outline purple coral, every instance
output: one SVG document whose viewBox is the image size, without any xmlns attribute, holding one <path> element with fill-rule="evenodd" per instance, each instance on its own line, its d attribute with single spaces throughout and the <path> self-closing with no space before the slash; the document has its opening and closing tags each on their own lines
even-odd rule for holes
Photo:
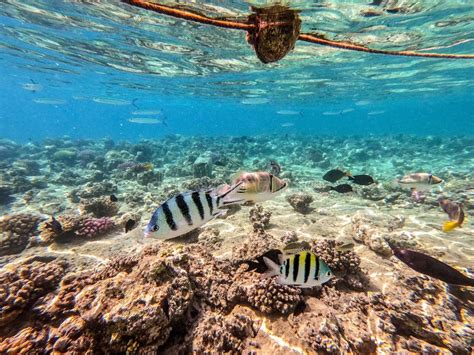
<svg viewBox="0 0 474 355">
<path fill-rule="evenodd" d="M 114 227 L 114 223 L 110 218 L 105 217 L 96 219 L 94 218 L 87 218 L 80 222 L 79 226 L 75 233 L 78 236 L 88 238 L 92 238 L 96 236 L 104 234 Z"/>
</svg>

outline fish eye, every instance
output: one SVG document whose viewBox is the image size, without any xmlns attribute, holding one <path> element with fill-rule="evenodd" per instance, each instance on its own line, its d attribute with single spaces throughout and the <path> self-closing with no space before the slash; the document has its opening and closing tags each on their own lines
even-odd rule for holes
<svg viewBox="0 0 474 355">
<path fill-rule="evenodd" d="M 156 232 L 157 231 L 159 230 L 159 226 L 157 225 L 153 225 L 152 227 L 152 231 Z"/>
<path fill-rule="evenodd" d="M 327 276 L 331 276 L 331 272 L 329 270 L 327 273 Z"/>
</svg>

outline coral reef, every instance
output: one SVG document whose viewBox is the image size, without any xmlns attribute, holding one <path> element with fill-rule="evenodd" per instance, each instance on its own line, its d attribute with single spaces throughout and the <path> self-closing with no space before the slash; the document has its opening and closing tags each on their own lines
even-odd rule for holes
<svg viewBox="0 0 474 355">
<path fill-rule="evenodd" d="M 297 193 L 295 194 L 289 195 L 286 199 L 293 208 L 294 209 L 298 212 L 304 214 L 310 213 L 312 209 L 311 209 L 310 205 L 313 201 L 313 197 L 311 195 L 304 193 Z"/>
<path fill-rule="evenodd" d="M 263 313 L 273 313 L 288 314 L 293 312 L 298 305 L 303 302 L 302 291 L 300 289 L 278 284 L 273 277 L 268 279 L 259 280 L 256 284 L 251 284 L 246 290 L 246 301 L 256 309 Z"/>
<path fill-rule="evenodd" d="M 118 207 L 116 202 L 112 201 L 112 199 L 108 196 L 103 196 L 103 197 L 87 199 L 81 199 L 79 207 L 81 213 L 86 214 L 91 214 L 95 217 L 112 217 L 116 215 L 118 211 Z"/>
<path fill-rule="evenodd" d="M 60 215 L 57 220 L 53 218 L 41 224 L 39 228 L 40 232 L 40 242 L 47 243 L 54 242 L 65 242 L 79 238 L 92 238 L 106 234 L 113 228 L 115 227 L 115 223 L 109 217 L 95 218 L 85 216 L 65 215 Z"/>
<path fill-rule="evenodd" d="M 255 233 L 264 233 L 265 229 L 269 226 L 270 222 L 270 218 L 272 213 L 269 211 L 265 211 L 261 205 L 257 205 L 249 210 L 249 219 Z"/>
<path fill-rule="evenodd" d="M 40 216 L 22 213 L 22 214 L 3 215 L 0 219 L 0 256 L 19 253 L 25 249 L 29 242 L 31 237 L 35 235 L 39 224 L 42 219 Z"/>
<path fill-rule="evenodd" d="M 12 270 L 2 270 L 0 273 L 0 326 L 3 327 L 14 321 L 20 315 L 32 306 L 36 300 L 56 288 L 64 272 L 65 266 L 64 262 L 54 262 L 46 263 L 38 261 L 34 261 L 30 263 L 25 263 L 17 266 Z"/>
<path fill-rule="evenodd" d="M 392 253 L 391 249 L 381 234 L 379 234 L 377 228 L 374 227 L 373 223 L 364 217 L 360 215 L 356 214 L 351 218 L 352 226 L 352 235 L 353 239 L 357 241 L 367 245 L 371 249 L 376 252 L 385 256 L 390 256 Z"/>
</svg>

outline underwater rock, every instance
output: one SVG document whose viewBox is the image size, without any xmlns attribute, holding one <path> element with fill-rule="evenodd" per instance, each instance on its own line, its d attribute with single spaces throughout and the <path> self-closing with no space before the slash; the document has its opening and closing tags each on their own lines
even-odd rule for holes
<svg viewBox="0 0 474 355">
<path fill-rule="evenodd" d="M 164 176 L 162 172 L 154 170 L 150 170 L 142 173 L 137 174 L 136 180 L 140 185 L 144 185 L 145 186 L 149 184 L 159 185 L 163 182 Z"/>
<path fill-rule="evenodd" d="M 378 230 L 368 219 L 356 213 L 351 219 L 352 225 L 352 235 L 353 239 L 368 246 L 372 250 L 375 252 L 385 256 L 391 256 L 392 252 L 390 247 Z"/>
<path fill-rule="evenodd" d="M 139 223 L 141 219 L 141 215 L 137 213 L 132 212 L 128 212 L 123 214 L 120 218 L 118 222 L 118 227 L 119 225 L 123 232 L 124 231 L 127 225 L 132 230 L 138 227 Z M 133 223 L 128 221 L 134 221 L 133 225 L 131 224 Z"/>
<path fill-rule="evenodd" d="M 81 198 L 87 198 L 100 197 L 106 195 L 110 195 L 116 193 L 118 189 L 116 185 L 112 183 L 107 181 L 101 182 L 91 182 L 87 183 L 83 186 L 73 190 L 70 194 L 74 196 L 77 196 Z"/>
<path fill-rule="evenodd" d="M 264 233 L 264 230 L 269 227 L 270 222 L 270 218 L 272 213 L 269 211 L 265 211 L 261 205 L 257 205 L 249 210 L 249 219 L 252 225 L 254 233 Z"/>
<path fill-rule="evenodd" d="M 54 161 L 56 161 L 70 164 L 74 162 L 77 156 L 77 151 L 72 149 L 61 149 L 52 154 L 51 159 Z"/>
<path fill-rule="evenodd" d="M 200 178 L 205 176 L 210 177 L 212 177 L 212 160 L 211 156 L 203 155 L 201 156 L 200 156 L 194 161 L 193 166 L 193 176 L 196 178 Z"/>
<path fill-rule="evenodd" d="M 216 314 L 209 312 L 200 317 L 195 323 L 196 325 L 190 334 L 187 339 L 190 344 L 190 350 L 194 353 L 242 353 L 244 349 L 244 342 L 246 338 L 255 336 L 257 332 L 255 325 L 256 321 L 244 314 L 235 312 L 229 315 Z"/>
<path fill-rule="evenodd" d="M 307 214 L 307 213 L 311 212 L 312 208 L 311 209 L 310 204 L 314 201 L 312 196 L 308 194 L 300 192 L 301 193 L 297 193 L 287 196 L 287 198 L 286 199 L 293 208 L 296 211 L 303 214 Z"/>
<path fill-rule="evenodd" d="M 220 185 L 224 183 L 225 183 L 225 181 L 218 179 L 212 179 L 207 176 L 203 176 L 205 177 L 191 179 L 183 183 L 181 186 L 184 190 L 189 191 L 207 190 L 210 189 L 215 188 Z"/>
<path fill-rule="evenodd" d="M 118 207 L 117 203 L 111 200 L 110 196 L 103 196 L 98 198 L 85 199 L 81 199 L 80 203 L 79 208 L 82 214 L 91 214 L 95 217 L 112 217 L 116 215 L 118 211 Z"/>
<path fill-rule="evenodd" d="M 3 215 L 0 219 L 0 256 L 19 253 L 27 247 L 31 237 L 37 233 L 37 229 L 42 219 L 40 216 L 22 213 L 22 214 Z"/>
<path fill-rule="evenodd" d="M 387 192 L 382 186 L 374 184 L 371 184 L 373 185 L 360 187 L 357 190 L 358 195 L 365 199 L 373 201 L 378 201 L 383 200 L 387 198 Z M 392 196 L 392 198 L 388 200 L 392 202 L 389 203 L 393 203 L 393 201 L 395 201 L 398 196 L 394 198 L 394 196 Z"/>
<path fill-rule="evenodd" d="M 40 175 L 40 165 L 37 161 L 26 159 L 19 159 L 21 160 L 16 160 L 13 164 L 13 168 L 15 169 L 20 173 L 17 175 L 24 175 L 29 176 Z M 11 171 L 9 175 L 12 175 Z"/>
<path fill-rule="evenodd" d="M 30 307 L 31 307 L 36 300 L 56 288 L 65 270 L 65 262 L 52 262 L 46 263 L 44 262 L 34 261 L 30 263 L 26 262 L 22 264 L 0 270 L 0 326 L 4 329 Z M 0 330 L 0 337 L 2 332 Z"/>
<path fill-rule="evenodd" d="M 222 236 L 219 235 L 220 233 L 219 229 L 206 227 L 199 235 L 198 238 L 199 244 L 206 248 L 210 250 L 214 250 L 219 248 L 221 245 L 223 240 Z"/>
</svg>

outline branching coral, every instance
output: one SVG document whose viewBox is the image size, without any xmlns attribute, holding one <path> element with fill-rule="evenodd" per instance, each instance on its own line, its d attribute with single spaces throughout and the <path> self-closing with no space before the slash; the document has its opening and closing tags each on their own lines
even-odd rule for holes
<svg viewBox="0 0 474 355">
<path fill-rule="evenodd" d="M 259 233 L 264 233 L 264 230 L 269 227 L 270 222 L 270 218 L 272 213 L 269 211 L 265 211 L 261 205 L 258 205 L 250 209 L 249 215 L 249 219 L 252 225 L 253 229 L 254 232 Z"/>
</svg>

